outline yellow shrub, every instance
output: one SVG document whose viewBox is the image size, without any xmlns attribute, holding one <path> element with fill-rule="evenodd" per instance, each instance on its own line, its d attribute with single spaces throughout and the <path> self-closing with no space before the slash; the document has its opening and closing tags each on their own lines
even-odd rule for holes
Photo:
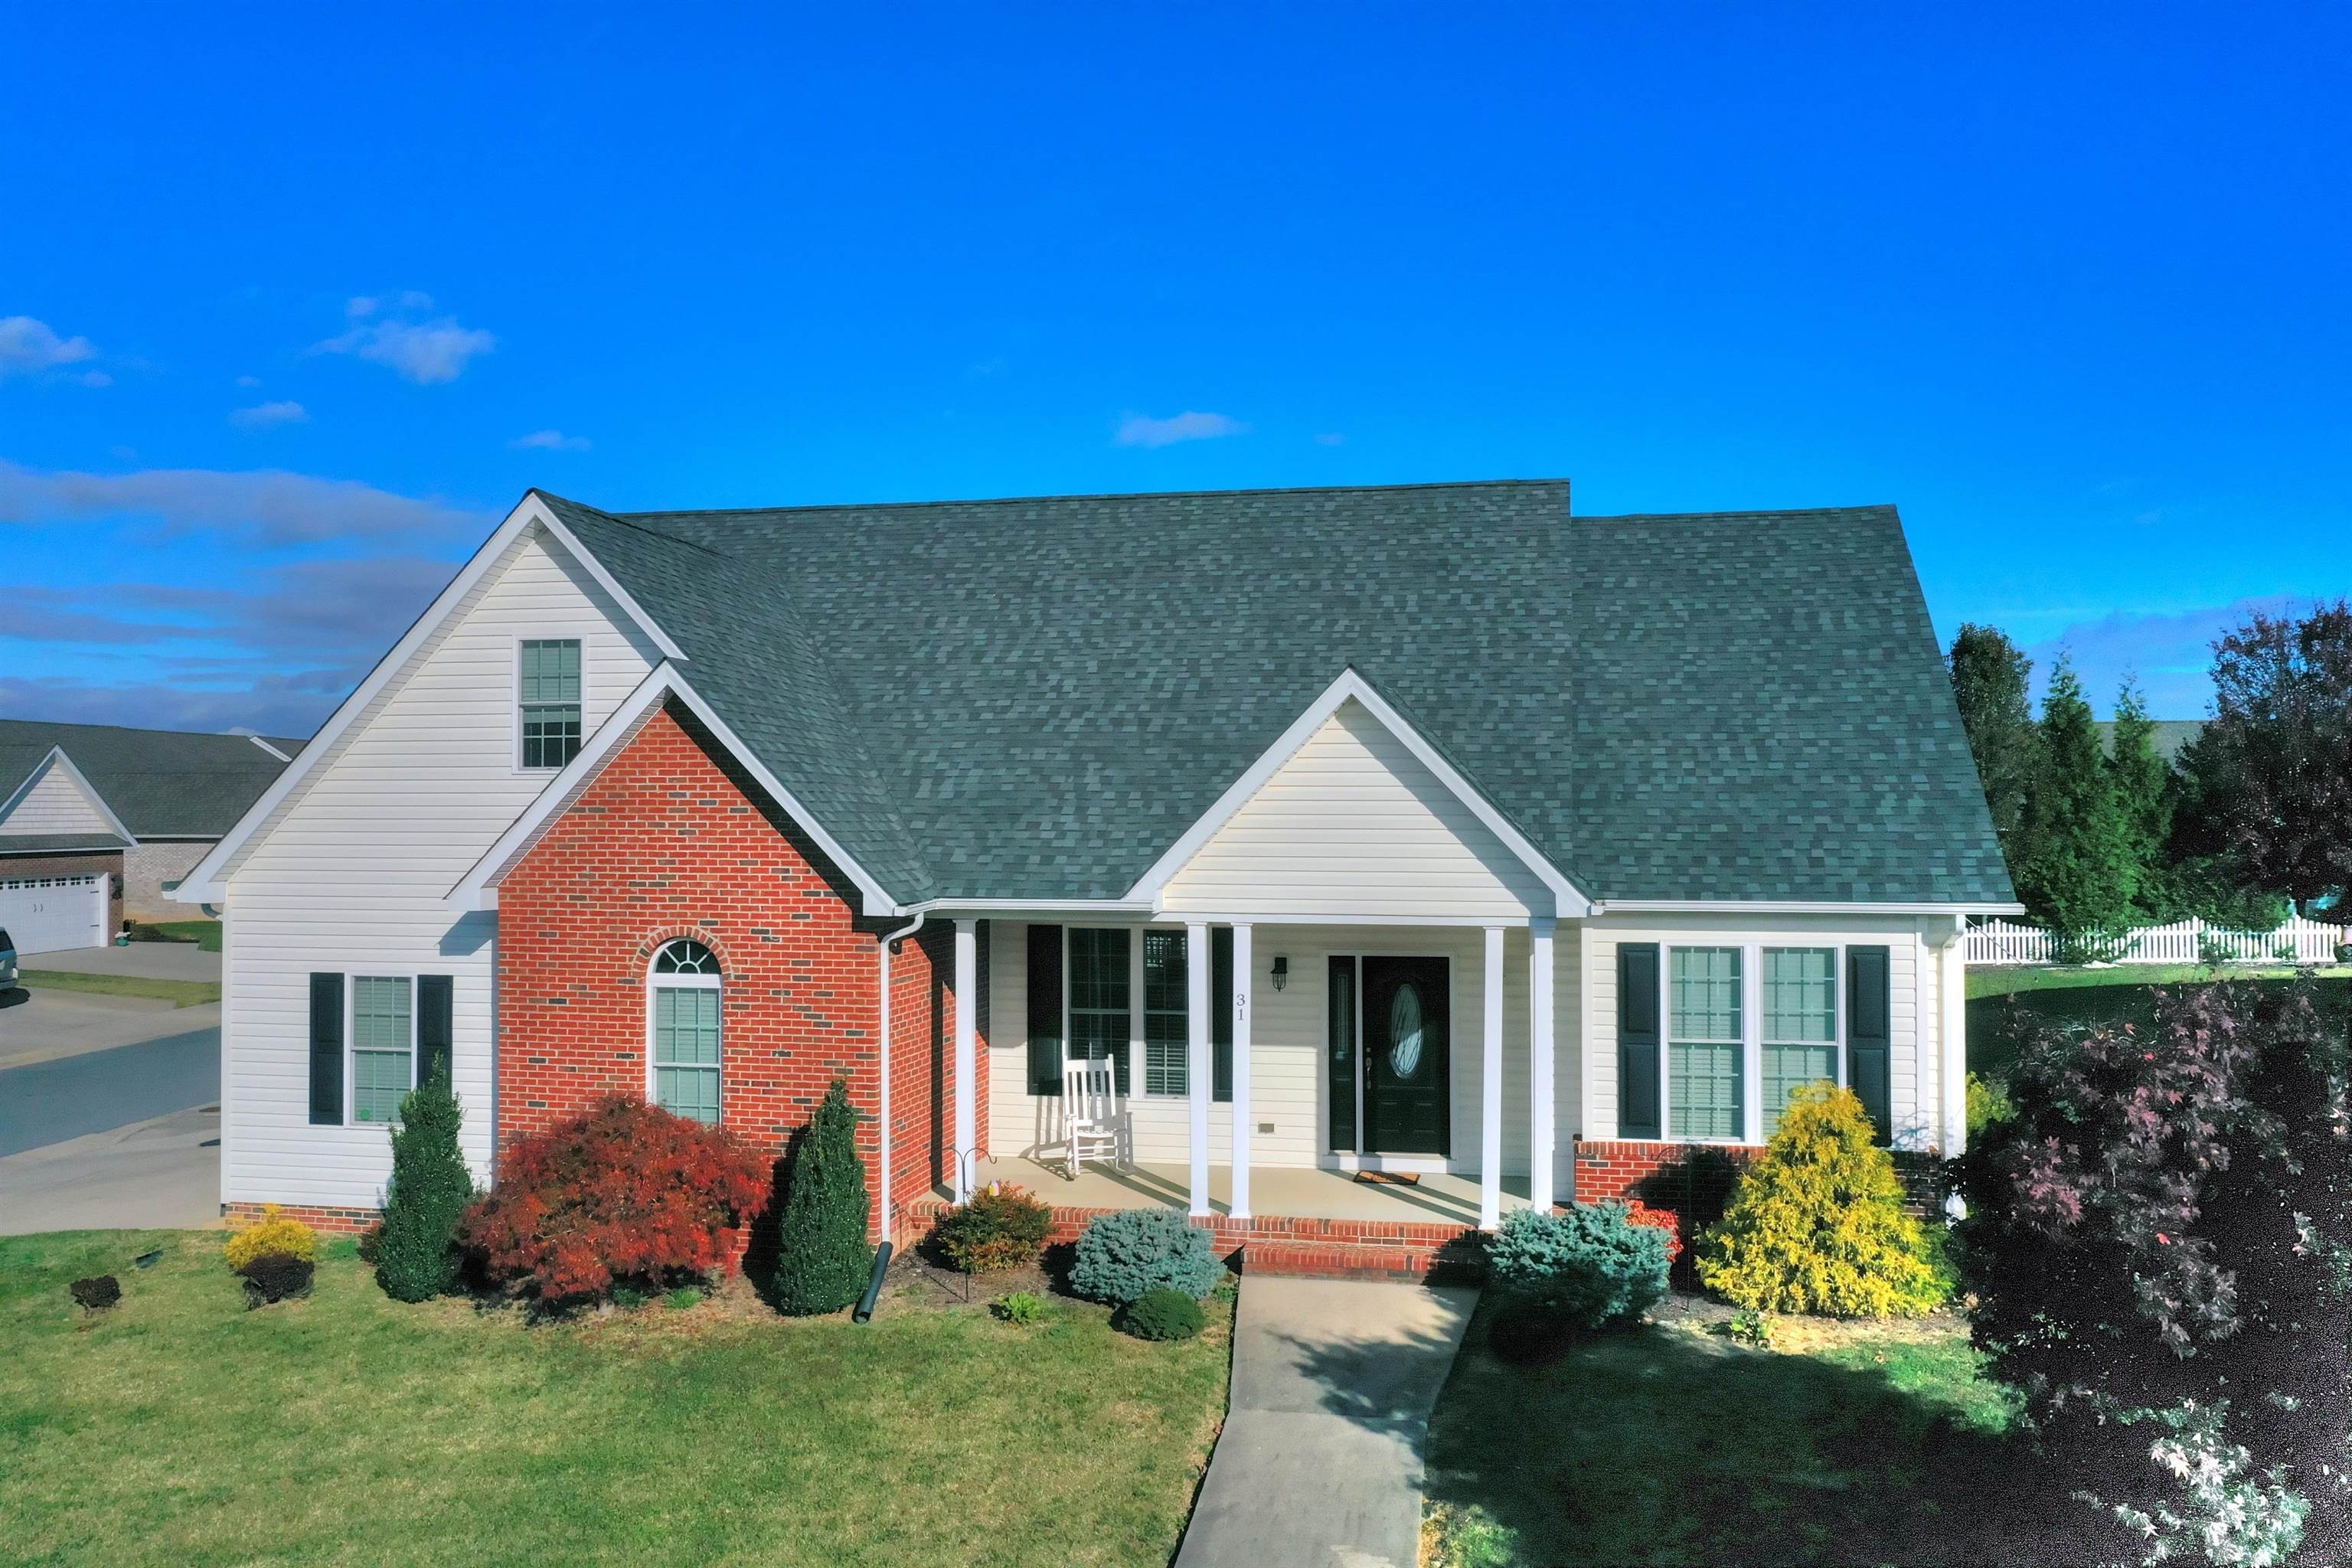
<svg viewBox="0 0 2352 1568">
<path fill-rule="evenodd" d="M 310 1226 L 282 1215 L 279 1205 L 265 1205 L 262 1219 L 228 1237 L 225 1249 L 227 1263 L 234 1269 L 242 1269 L 256 1258 L 270 1254 L 283 1254 L 309 1263 L 316 1261 L 317 1236 Z"/>
<path fill-rule="evenodd" d="M 1765 1154 L 1743 1176 L 1724 1219 L 1703 1237 L 1697 1268 L 1702 1282 L 1738 1306 L 1759 1311 L 1818 1313 L 1841 1317 L 1918 1316 L 1933 1310 L 1942 1300 L 1920 1223 L 1903 1210 L 1904 1193 L 1888 1152 L 1875 1147 L 1870 1117 L 1854 1093 L 1821 1083 L 1796 1091 Z"/>
</svg>

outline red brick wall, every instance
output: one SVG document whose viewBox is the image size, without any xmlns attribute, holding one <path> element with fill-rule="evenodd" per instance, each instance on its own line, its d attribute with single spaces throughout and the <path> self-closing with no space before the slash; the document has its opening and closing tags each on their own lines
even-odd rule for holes
<svg viewBox="0 0 2352 1568">
<path fill-rule="evenodd" d="M 687 935 L 708 945 L 722 964 L 721 1121 L 767 1153 L 779 1156 L 838 1073 L 848 1074 L 853 1100 L 867 1118 L 858 1134 L 874 1188 L 879 1097 L 877 942 L 886 923 L 859 918 L 851 894 L 807 837 L 782 815 L 760 804 L 753 785 L 684 716 L 669 710 L 653 716 L 508 874 L 499 887 L 498 1134 L 502 1144 L 576 1114 L 604 1094 L 647 1092 L 646 968 L 664 942 Z M 894 965 L 894 1119 L 898 1151 L 951 1140 L 952 1052 L 908 1048 L 945 1031 L 937 1011 L 951 979 L 951 927 L 934 926 L 902 946 Z M 931 1179 L 902 1155 L 892 1184 L 903 1196 Z"/>
<path fill-rule="evenodd" d="M 62 856 L 0 857 L 0 881 L 45 878 L 89 876 L 100 873 L 110 875 L 110 913 L 106 937 L 110 942 L 124 927 L 125 856 L 119 851 Z M 38 967 L 37 963 L 26 960 L 25 967 Z M 190 915 L 201 913 L 191 907 Z"/>
<path fill-rule="evenodd" d="M 281 1205 L 280 1216 L 302 1223 L 323 1234 L 359 1235 L 382 1220 L 382 1211 L 372 1208 L 336 1208 L 304 1205 Z M 231 1231 L 245 1229 L 265 1218 L 264 1204 L 241 1202 L 224 1205 L 223 1218 Z"/>
<path fill-rule="evenodd" d="M 1685 1240 L 1720 1217 L 1740 1170 L 1764 1152 L 1760 1146 L 1728 1146 L 1647 1142 L 1579 1142 L 1576 1145 L 1575 1197 L 1587 1203 L 1612 1198 L 1638 1199 L 1651 1207 L 1672 1210 L 1681 1217 Z M 1922 1215 L 1937 1212 L 1943 1193 L 1940 1162 L 1931 1155 L 1898 1150 L 1892 1156 L 1906 1193 L 1906 1206 Z"/>
</svg>

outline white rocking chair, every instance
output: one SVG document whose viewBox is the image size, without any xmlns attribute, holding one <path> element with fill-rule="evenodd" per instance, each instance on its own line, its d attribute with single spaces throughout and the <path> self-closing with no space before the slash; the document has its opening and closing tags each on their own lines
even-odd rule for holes
<svg viewBox="0 0 2352 1568">
<path fill-rule="evenodd" d="M 1112 1060 L 1074 1055 L 1066 1058 L 1064 1073 L 1063 1121 L 1066 1143 L 1066 1168 L 1067 1179 L 1076 1181 L 1087 1159 L 1118 1163 L 1118 1134 L 1115 1068 Z"/>
</svg>

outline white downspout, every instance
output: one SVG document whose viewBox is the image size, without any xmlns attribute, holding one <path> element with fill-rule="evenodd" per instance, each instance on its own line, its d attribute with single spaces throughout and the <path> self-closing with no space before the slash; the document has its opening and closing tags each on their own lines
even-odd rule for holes
<svg viewBox="0 0 2352 1568">
<path fill-rule="evenodd" d="M 879 1135 L 877 1142 L 881 1240 L 891 1240 L 892 1214 L 891 1121 L 892 1105 L 891 1077 L 892 949 L 897 942 L 914 933 L 926 922 L 928 913 L 919 911 L 908 924 L 882 937 L 879 946 L 879 1009 L 880 1035 Z"/>
</svg>

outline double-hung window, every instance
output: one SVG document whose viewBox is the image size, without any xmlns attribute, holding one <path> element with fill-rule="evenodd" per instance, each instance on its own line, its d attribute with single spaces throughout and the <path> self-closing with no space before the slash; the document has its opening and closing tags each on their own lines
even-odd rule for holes
<svg viewBox="0 0 2352 1568">
<path fill-rule="evenodd" d="M 1146 1094 L 1184 1097 L 1189 1092 L 1188 938 L 1184 931 L 1147 930 L 1144 934 Z"/>
<path fill-rule="evenodd" d="M 354 1122 L 388 1123 L 396 1121 L 401 1101 L 415 1086 L 415 1011 L 411 978 L 356 975 L 352 977 L 352 1048 Z"/>
<path fill-rule="evenodd" d="M 1112 1060 L 1118 1092 L 1128 1091 L 1128 1047 L 1130 1025 L 1129 930 L 1122 929 L 1072 928 L 1068 932 L 1068 1053 L 1075 1058 Z"/>
<path fill-rule="evenodd" d="M 582 748 L 582 643 L 577 639 L 527 639 L 520 642 L 518 688 L 520 765 L 527 769 L 558 769 L 569 763 Z"/>
<path fill-rule="evenodd" d="M 1738 1140 L 1744 1136 L 1741 949 L 1735 947 L 1676 947 L 1670 950 L 1668 1062 L 1669 1136 L 1678 1139 Z"/>
<path fill-rule="evenodd" d="M 1791 1094 L 1801 1086 L 1821 1080 L 1837 1082 L 1837 951 L 1832 948 L 1767 949 L 1762 953 L 1762 1039 L 1761 1043 L 1762 1134 L 1770 1139 Z"/>
</svg>

